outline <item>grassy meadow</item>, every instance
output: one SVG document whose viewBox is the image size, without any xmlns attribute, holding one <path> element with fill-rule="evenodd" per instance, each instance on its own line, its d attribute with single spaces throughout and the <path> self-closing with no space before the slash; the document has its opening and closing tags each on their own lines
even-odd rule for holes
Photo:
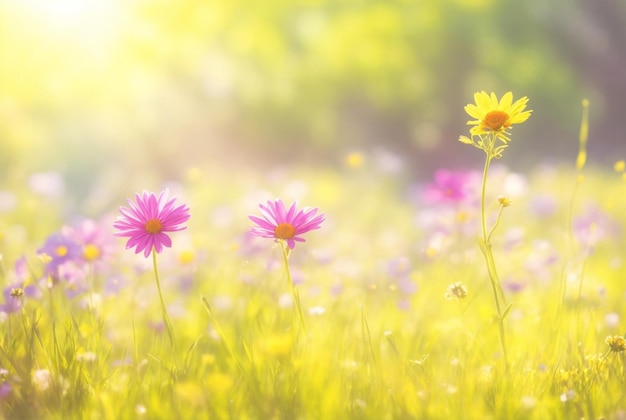
<svg viewBox="0 0 626 420">
<path fill-rule="evenodd" d="M 439 170 L 456 178 L 457 196 L 435 179 L 407 183 L 400 168 L 378 165 L 374 155 L 353 154 L 342 169 L 286 167 L 264 172 L 240 170 L 223 183 L 219 169 L 190 168 L 182 181 L 168 184 L 171 194 L 191 209 L 186 231 L 171 233 L 173 247 L 158 254 L 158 272 L 175 339 L 171 345 L 163 321 L 151 258 L 124 249 L 124 240 L 112 236 L 117 207 L 91 222 L 78 215 L 68 216 L 63 194 L 19 185 L 6 186 L 2 196 L 1 239 L 3 300 L 0 341 L 0 415 L 7 419 L 213 418 L 218 419 L 386 419 L 623 418 L 626 414 L 624 351 L 624 193 L 623 167 L 585 169 L 584 176 L 570 167 L 541 166 L 526 174 L 510 172 L 499 160 L 491 169 L 486 190 L 486 221 L 491 227 L 497 219 L 499 194 L 510 198 L 490 239 L 508 312 L 502 317 L 508 355 L 505 361 L 491 285 L 480 245 L 480 172 Z M 258 214 L 258 204 L 277 197 L 320 209 L 327 219 L 292 250 L 288 261 L 291 278 L 301 304 L 302 320 L 297 311 L 279 243 L 250 235 L 250 214 Z M 82 255 L 53 277 L 45 274 L 50 260 L 41 250 L 52 235 L 72 238 L 86 226 L 100 233 L 91 245 L 83 243 Z"/>
<path fill-rule="evenodd" d="M 626 149 L 624 145 L 626 97 L 626 1 L 460 0 L 265 0 L 261 2 L 186 0 L 0 0 L 0 420 L 228 419 L 233 420 L 626 419 Z"/>
</svg>

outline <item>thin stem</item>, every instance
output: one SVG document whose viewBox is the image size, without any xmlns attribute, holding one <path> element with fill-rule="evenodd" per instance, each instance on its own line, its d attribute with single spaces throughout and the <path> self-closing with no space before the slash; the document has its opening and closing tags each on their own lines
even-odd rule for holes
<svg viewBox="0 0 626 420">
<path fill-rule="evenodd" d="M 206 298 L 202 295 L 201 299 L 214 325 L 215 330 L 218 334 L 225 349 L 229 355 L 234 361 L 241 372 L 241 373 L 245 375 L 246 371 L 229 344 L 227 339 L 217 319 L 214 314 L 212 309 L 209 303 Z"/>
<path fill-rule="evenodd" d="M 159 279 L 157 267 L 157 261 L 156 252 L 154 247 L 152 251 L 153 260 L 153 264 L 155 276 L 161 307 L 163 319 L 167 330 L 170 341 L 171 346 L 174 347 L 174 338 L 172 326 L 167 311 L 163 297 Z"/>
<path fill-rule="evenodd" d="M 501 310 L 500 301 L 498 296 L 501 296 L 504 302 L 504 295 L 499 280 L 492 251 L 492 246 L 490 240 L 493 233 L 494 227 L 488 235 L 487 233 L 485 203 L 487 177 L 492 157 L 488 154 L 485 162 L 482 185 L 481 196 L 481 214 L 483 238 L 482 239 L 483 245 L 481 248 L 485 257 L 489 276 L 492 283 L 498 314 L 501 314 Z"/>
<path fill-rule="evenodd" d="M 492 228 L 487 237 L 487 241 L 489 244 L 491 240 L 491 236 L 492 236 L 500 221 L 501 217 L 504 207 L 502 204 L 499 209 L 497 217 L 495 222 Z"/>
<path fill-rule="evenodd" d="M 481 223 L 483 239 L 486 244 L 488 239 L 486 224 L 485 197 L 486 195 L 486 190 L 487 178 L 490 166 L 491 157 L 488 152 L 485 162 L 483 173 L 481 192 Z"/>
<path fill-rule="evenodd" d="M 580 278 L 579 282 L 578 293 L 576 303 L 576 327 L 577 341 L 581 343 L 580 332 L 580 321 L 581 303 L 583 287 L 583 284 L 588 257 L 591 253 L 592 245 L 593 225 L 589 233 L 590 236 L 588 240 L 587 247 L 582 263 L 580 270 Z"/>
<path fill-rule="evenodd" d="M 290 285 L 293 297 L 300 320 L 302 328 L 305 328 L 305 324 L 300 301 L 299 294 L 293 282 L 288 261 L 290 250 L 287 243 L 283 241 L 280 241 L 281 251 L 282 249 L 282 254 L 288 281 Z"/>
<path fill-rule="evenodd" d="M 580 320 L 581 301 L 582 295 L 583 283 L 585 272 L 587 261 L 587 256 L 584 257 L 580 271 L 580 278 L 577 298 L 576 305 L 576 315 L 577 333 L 579 333 L 580 329 L 579 330 Z"/>
<path fill-rule="evenodd" d="M 504 322 L 504 314 L 501 305 L 505 303 L 504 294 L 499 280 L 493 255 L 490 240 L 494 230 L 498 223 L 500 214 L 493 229 L 487 234 L 485 202 L 487 181 L 491 160 L 493 156 L 491 152 L 496 141 L 496 135 L 492 134 L 489 140 L 489 145 L 486 151 L 486 157 L 483 174 L 481 193 L 481 216 L 482 240 L 481 249 L 485 258 L 486 263 L 496 307 L 498 318 L 498 322 L 501 345 L 506 369 L 508 369 L 508 353 L 506 345 Z M 503 210 L 501 206 L 500 212 Z M 499 299 L 502 298 L 502 303 Z"/>
<path fill-rule="evenodd" d="M 582 179 L 581 175 L 577 175 L 576 181 L 568 204 L 567 219 L 567 233 L 568 243 L 570 246 L 570 253 L 573 253 L 572 249 L 574 243 L 573 230 L 573 222 L 574 206 Z M 560 305 L 557 314 L 557 320 L 560 320 L 561 311 L 565 304 L 565 298 L 567 290 L 567 286 L 565 268 L 564 268 L 561 280 L 560 295 Z"/>
</svg>

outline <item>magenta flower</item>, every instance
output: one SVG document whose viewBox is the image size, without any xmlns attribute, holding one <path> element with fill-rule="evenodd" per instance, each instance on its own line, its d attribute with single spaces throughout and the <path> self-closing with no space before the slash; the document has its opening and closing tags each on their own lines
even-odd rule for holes
<svg viewBox="0 0 626 420">
<path fill-rule="evenodd" d="M 113 223 L 113 227 L 120 231 L 114 234 L 120 237 L 128 237 L 126 249 L 136 247 L 135 254 L 142 252 L 147 259 L 153 249 L 159 254 L 165 247 L 172 247 L 171 239 L 165 232 L 181 231 L 187 228 L 182 225 L 190 218 L 189 209 L 185 205 L 175 206 L 176 198 L 168 199 L 168 190 L 160 193 L 158 197 L 144 190 L 141 195 L 136 194 L 136 204 L 128 199 L 129 207 L 120 207 L 121 216 Z"/>
<path fill-rule="evenodd" d="M 279 198 L 274 201 L 268 201 L 267 206 L 259 205 L 263 218 L 250 215 L 249 217 L 256 225 L 250 231 L 253 235 L 266 238 L 274 238 L 276 242 L 283 239 L 292 250 L 295 246 L 295 242 L 306 242 L 300 235 L 319 228 L 325 219 L 324 213 L 316 216 L 318 208 L 308 208 L 297 210 L 297 204 L 295 201 L 287 210 L 284 204 Z"/>
<path fill-rule="evenodd" d="M 473 191 L 478 184 L 476 183 L 481 180 L 477 172 L 471 171 L 451 171 L 443 169 L 438 169 L 434 175 L 434 182 L 426 186 L 423 197 L 429 203 L 441 204 L 456 203 L 460 203 L 465 201 L 469 198 L 474 196 Z"/>
</svg>

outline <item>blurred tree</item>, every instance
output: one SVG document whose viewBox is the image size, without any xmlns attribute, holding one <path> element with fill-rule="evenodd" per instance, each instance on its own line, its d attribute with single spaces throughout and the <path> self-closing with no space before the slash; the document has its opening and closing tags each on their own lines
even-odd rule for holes
<svg viewBox="0 0 626 420">
<path fill-rule="evenodd" d="M 553 43 L 560 47 L 556 50 L 559 57 L 569 64 L 593 100 L 592 109 L 595 115 L 591 147 L 596 148 L 593 143 L 597 143 L 600 149 L 598 153 L 609 158 L 615 154 L 619 157 L 625 155 L 626 127 L 624 120 L 626 105 L 626 2 L 611 0 L 596 1 L 592 0 L 578 0 L 578 7 L 566 9 L 566 13 L 558 13 L 554 10 L 549 10 L 544 17 L 543 27 Z"/>
<path fill-rule="evenodd" d="M 529 123 L 519 128 L 513 145 L 520 165 L 552 158 L 573 160 L 582 98 L 590 97 L 592 105 L 591 150 L 601 141 L 607 154 L 619 150 L 624 133 L 625 47 L 626 10 L 621 1 L 513 0 L 275 0 L 260 2 L 211 2 L 193 0 L 58 2 L 74 8 L 59 9 L 44 1 L 12 2 L 0 0 L 0 143 L 5 152 L 0 161 L 5 171 L 17 164 L 29 167 L 53 166 L 72 174 L 91 172 L 92 176 L 80 180 L 83 189 L 98 170 L 112 164 L 132 173 L 157 171 L 165 177 L 175 176 L 182 166 L 244 159 L 271 162 L 318 160 L 339 162 L 348 150 L 383 147 L 401 154 L 427 172 L 437 165 L 450 166 L 473 165 L 481 156 L 470 156 L 457 146 L 457 137 L 466 131 L 463 106 L 472 101 L 473 91 L 484 90 L 530 97 L 529 107 L 535 111 Z"/>
</svg>

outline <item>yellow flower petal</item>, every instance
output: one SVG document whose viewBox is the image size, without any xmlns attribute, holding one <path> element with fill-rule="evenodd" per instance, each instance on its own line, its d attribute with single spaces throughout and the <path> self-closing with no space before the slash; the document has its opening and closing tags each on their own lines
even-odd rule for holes
<svg viewBox="0 0 626 420">
<path fill-rule="evenodd" d="M 500 102 L 499 107 L 498 109 L 504 111 L 508 110 L 511 106 L 513 97 L 511 92 L 510 91 L 506 93 L 505 93 Z"/>
<path fill-rule="evenodd" d="M 474 119 L 467 122 L 467 124 L 472 126 L 470 133 L 477 136 L 484 135 L 490 132 L 497 132 L 499 138 L 505 143 L 510 141 L 507 130 L 513 125 L 521 123 L 527 120 L 530 116 L 532 111 L 525 109 L 529 98 L 523 97 L 513 103 L 513 95 L 510 91 L 505 93 L 500 100 L 498 98 L 494 92 L 488 93 L 484 91 L 474 93 L 474 99 L 475 103 L 466 105 L 464 109 L 468 115 Z"/>
<path fill-rule="evenodd" d="M 475 93 L 474 97 L 476 105 L 480 110 L 491 109 L 491 102 L 489 97 L 487 93 L 483 91 L 479 93 Z"/>
<path fill-rule="evenodd" d="M 510 112 L 513 114 L 517 113 L 523 110 L 525 107 L 528 101 L 528 97 L 523 97 L 514 103 L 511 107 Z"/>
<path fill-rule="evenodd" d="M 493 91 L 490 95 L 490 109 L 498 109 L 499 103 L 498 99 L 494 92 Z"/>
<path fill-rule="evenodd" d="M 480 110 L 476 105 L 472 104 L 468 104 L 465 108 L 466 113 L 471 116 L 475 118 L 480 119 L 484 116 L 483 115 Z"/>
</svg>

